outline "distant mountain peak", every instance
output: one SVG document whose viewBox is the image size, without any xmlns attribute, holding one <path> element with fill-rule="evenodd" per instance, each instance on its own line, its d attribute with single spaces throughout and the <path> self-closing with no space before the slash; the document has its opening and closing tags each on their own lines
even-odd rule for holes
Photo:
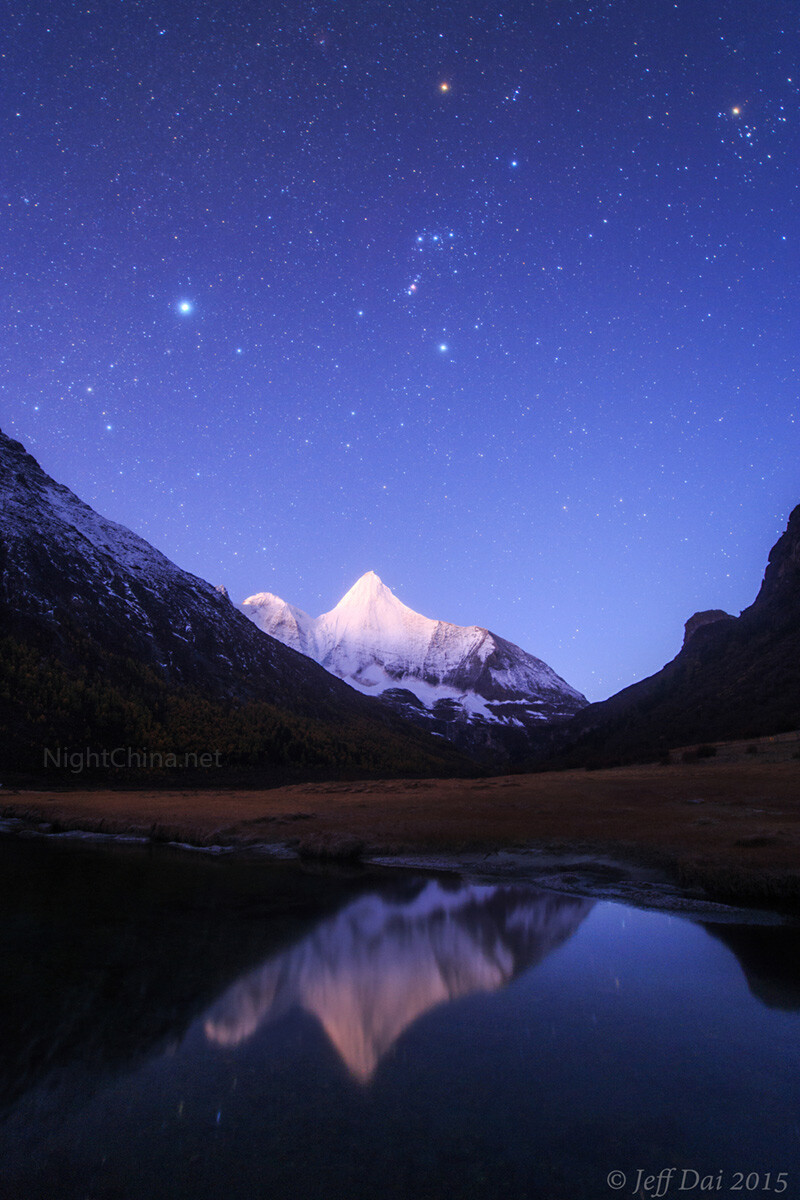
<svg viewBox="0 0 800 1200">
<path fill-rule="evenodd" d="M 366 592 L 371 593 L 377 592 L 382 589 L 389 590 L 374 570 L 369 570 L 362 575 L 345 595 L 339 603 L 342 604 L 350 596 L 354 594 L 358 595 Z"/>
<path fill-rule="evenodd" d="M 333 611 L 365 608 L 377 604 L 398 605 L 405 608 L 375 572 L 370 570 L 361 576 L 339 601 Z"/>
<path fill-rule="evenodd" d="M 64 744 L 64 738 L 80 737 L 82 745 L 120 745 L 134 735 L 135 721 L 169 747 L 196 735 L 203 750 L 215 748 L 216 729 L 235 757 L 243 744 L 265 764 L 339 771 L 343 762 L 379 763 L 381 772 L 407 772 L 418 751 L 430 766 L 459 759 L 447 748 L 359 696 L 315 662 L 285 648 L 294 636 L 300 649 L 315 623 L 311 617 L 267 593 L 255 599 L 273 607 L 284 631 L 275 639 L 266 637 L 231 602 L 225 591 L 181 569 L 135 533 L 95 512 L 68 489 L 49 477 L 20 444 L 0 431 L 0 626 L 14 648 L 0 665 L 0 696 L 13 697 L 20 681 L 34 699 L 0 705 L 0 764 L 40 768 L 43 746 Z M 262 722 L 262 704 L 281 714 L 274 735 Z M 173 718 L 164 696 L 179 695 L 186 703 Z M 302 728 L 302 737 L 287 747 L 284 732 Z M 89 694 L 85 678 L 110 689 Z M 52 702 L 51 676 L 58 681 L 58 706 Z M 193 715 L 199 696 L 204 704 L 202 718 Z M 250 740 L 251 721 L 258 723 L 257 741 Z M 28 671 L 28 653 L 33 652 L 36 669 Z"/>
<path fill-rule="evenodd" d="M 309 656 L 356 689 L 372 696 L 387 693 L 396 704 L 408 705 L 416 699 L 418 711 L 440 720 L 445 737 L 455 736 L 457 724 L 485 727 L 503 725 L 518 732 L 571 716 L 586 704 L 584 697 L 564 681 L 547 664 L 481 626 L 460 626 L 427 617 L 403 604 L 372 569 L 361 576 L 332 610 L 314 619 L 270 593 L 259 593 L 245 599 L 241 609 L 264 631 Z"/>
<path fill-rule="evenodd" d="M 346 678 L 350 669 L 340 670 L 336 652 L 345 645 L 363 660 L 375 654 L 383 666 L 385 659 L 406 659 L 418 652 L 422 644 L 427 644 L 432 636 L 437 623 L 421 615 L 402 603 L 374 572 L 370 571 L 361 576 L 331 611 L 316 620 L 318 661 L 329 670 Z"/>
</svg>

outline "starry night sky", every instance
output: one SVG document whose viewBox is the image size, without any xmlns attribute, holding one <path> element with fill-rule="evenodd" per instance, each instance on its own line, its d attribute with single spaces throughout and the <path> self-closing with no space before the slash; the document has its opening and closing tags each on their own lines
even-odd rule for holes
<svg viewBox="0 0 800 1200">
<path fill-rule="evenodd" d="M 487 626 L 545 660 L 594 700 L 655 671 L 679 650 L 684 620 L 698 608 L 722 607 L 736 613 L 754 599 L 769 551 L 799 498 L 800 334 L 800 11 L 795 0 L 543 0 L 437 3 L 428 0 L 30 2 L 3 21 L 1 423 L 55 476 L 104 514 L 138 531 L 180 565 L 229 590 L 234 600 L 269 589 L 315 615 L 330 608 L 363 572 L 373 568 L 406 604 L 434 618 Z"/>
</svg>

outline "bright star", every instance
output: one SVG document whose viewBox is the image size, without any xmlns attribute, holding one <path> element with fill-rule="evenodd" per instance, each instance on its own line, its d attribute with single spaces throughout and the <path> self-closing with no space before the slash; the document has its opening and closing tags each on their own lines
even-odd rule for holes
<svg viewBox="0 0 800 1200">
<path fill-rule="evenodd" d="M 190 315 L 194 310 L 194 304 L 188 300 L 182 300 L 178 302 L 177 307 L 178 312 L 182 315 Z"/>
<path fill-rule="evenodd" d="M 445 93 L 449 92 L 450 88 L 450 84 L 446 81 L 442 81 L 439 85 L 439 90 L 441 93 Z"/>
<path fill-rule="evenodd" d="M 438 346 L 440 352 L 444 353 L 445 352 L 449 349 L 448 345 L 444 343 L 443 343 Z"/>
</svg>

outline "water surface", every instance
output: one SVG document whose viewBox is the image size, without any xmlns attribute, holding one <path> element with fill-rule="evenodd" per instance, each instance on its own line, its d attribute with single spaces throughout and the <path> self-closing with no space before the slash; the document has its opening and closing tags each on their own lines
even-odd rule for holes
<svg viewBox="0 0 800 1200">
<path fill-rule="evenodd" d="M 800 946 L 797 929 L 698 924 L 689 920 L 525 887 L 372 872 L 341 877 L 260 863 L 212 862 L 163 850 L 123 851 L 8 840 L 0 843 L 3 977 L 0 993 L 0 1164 L 8 1197 L 250 1200 L 254 1197 L 524 1197 L 566 1200 L 633 1194 L 637 1176 L 674 1167 L 723 1179 L 715 1194 L 730 1194 L 737 1172 L 758 1173 L 761 1195 L 766 1174 L 788 1173 L 787 1197 L 800 1196 Z M 612 1170 L 625 1172 L 625 1186 L 614 1193 L 605 1181 Z"/>
</svg>

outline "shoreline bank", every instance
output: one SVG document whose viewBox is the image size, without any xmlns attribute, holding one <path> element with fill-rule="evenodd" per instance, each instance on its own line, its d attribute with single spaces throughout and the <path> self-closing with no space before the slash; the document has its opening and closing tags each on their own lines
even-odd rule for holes
<svg viewBox="0 0 800 1200">
<path fill-rule="evenodd" d="M 0 795 L 0 817 L 33 831 L 121 836 L 208 849 L 212 847 L 341 862 L 365 860 L 403 864 L 424 858 L 463 871 L 488 870 L 502 862 L 504 871 L 552 875 L 551 886 L 567 860 L 628 864 L 653 873 L 688 899 L 761 906 L 800 912 L 800 763 L 724 763 L 708 762 L 507 776 L 475 780 L 434 779 L 315 783 L 258 791 L 22 791 Z M 581 870 L 565 870 L 582 887 Z M 542 854 L 558 860 L 540 870 Z M 608 888 L 622 881 L 608 878 Z"/>
</svg>

